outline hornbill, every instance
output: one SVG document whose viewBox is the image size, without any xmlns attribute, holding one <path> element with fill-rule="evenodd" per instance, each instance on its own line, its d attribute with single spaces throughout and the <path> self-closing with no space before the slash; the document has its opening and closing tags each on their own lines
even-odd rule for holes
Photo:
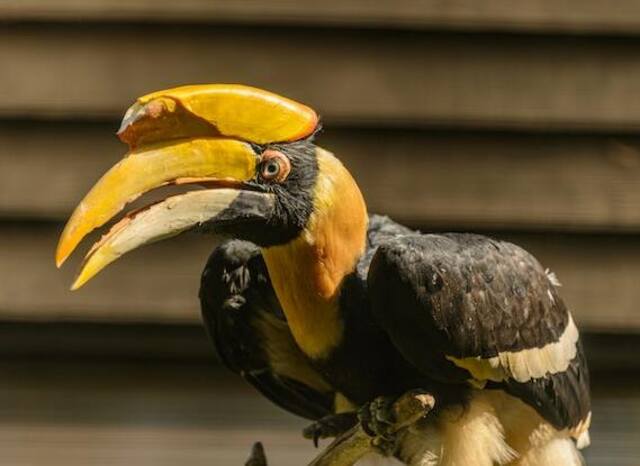
<svg viewBox="0 0 640 466">
<path fill-rule="evenodd" d="M 132 199 L 168 183 L 197 187 L 124 215 L 88 252 L 72 288 L 79 288 L 113 260 L 140 246 L 195 229 L 226 239 L 212 253 L 202 275 L 200 297 L 205 324 L 224 363 L 243 376 L 273 402 L 294 413 L 317 421 L 311 428 L 314 436 L 332 435 L 357 421 L 354 411 L 370 430 L 383 433 L 391 418 L 385 402 L 417 388 L 435 396 L 435 409 L 397 442 L 393 454 L 409 465 L 582 465 L 579 449 L 589 444 L 590 400 L 587 366 L 575 322 L 558 293 L 559 282 L 528 253 L 514 244 L 472 234 L 421 234 L 378 215 L 368 215 L 363 197 L 353 177 L 335 156 L 313 143 L 320 119 L 309 107 L 266 91 L 240 85 L 217 84 L 180 87 L 142 96 L 127 110 L 117 135 L 131 147 L 129 153 L 100 179 L 75 209 L 61 236 L 55 259 L 60 267 L 86 234 L 112 220 Z"/>
</svg>

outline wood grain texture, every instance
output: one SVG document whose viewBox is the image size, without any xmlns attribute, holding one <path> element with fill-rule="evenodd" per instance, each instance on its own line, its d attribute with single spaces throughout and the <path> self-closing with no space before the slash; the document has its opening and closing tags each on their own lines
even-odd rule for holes
<svg viewBox="0 0 640 466">
<path fill-rule="evenodd" d="M 200 320 L 195 320 L 184 324 L 174 325 L 158 322 L 133 323 L 129 322 L 47 321 L 24 320 L 12 321 L 0 319 L 0 360 L 40 361 L 49 358 L 72 361 L 101 360 L 124 360 L 132 362 L 148 361 L 196 364 L 201 363 L 215 365 L 217 360 L 213 346 Z M 616 374 L 640 373 L 640 360 L 635 356 L 640 349 L 640 332 L 632 333 L 586 331 L 582 330 L 581 336 L 588 359 L 589 369 L 592 374 L 598 373 L 597 379 L 607 380 L 607 375 Z"/>
<path fill-rule="evenodd" d="M 332 133 L 328 128 L 326 136 L 326 145 L 342 158 L 362 188 L 372 211 L 385 213 L 405 223 L 442 228 L 467 229 L 482 228 L 532 230 L 601 231 L 623 230 L 636 231 L 640 226 L 640 214 L 637 208 L 640 198 L 640 141 L 634 139 L 558 136 L 528 136 L 524 135 L 380 131 Z"/>
<path fill-rule="evenodd" d="M 60 466 L 115 465 L 170 466 L 181 464 L 192 466 L 241 465 L 247 456 L 250 445 L 257 439 L 264 441 L 270 464 L 277 466 L 301 466 L 317 452 L 309 441 L 302 438 L 300 431 L 307 423 L 276 408 L 240 380 L 205 363 L 172 362 L 76 361 L 54 360 L 25 361 L 4 359 L 0 364 L 2 409 L 0 413 L 0 454 L 6 464 L 13 466 Z M 640 415 L 640 395 L 636 378 L 613 377 L 609 375 L 594 379 L 594 416 L 591 432 L 594 443 L 586 452 L 589 466 L 636 466 L 639 459 L 635 441 L 640 431 L 637 420 Z"/>
<path fill-rule="evenodd" d="M 448 125 L 458 127 L 560 129 L 588 129 L 598 131 L 637 131 L 640 127 L 640 106 L 634 105 L 640 92 L 640 42 L 633 40 L 556 37 L 435 34 L 399 31 L 389 34 L 378 31 L 243 28 L 198 26 L 104 25 L 23 25 L 4 26 L 0 32 L 0 61 L 11 64 L 0 72 L 0 116 L 87 118 L 92 116 L 117 118 L 136 97 L 152 90 L 188 83 L 240 82 L 270 89 L 312 105 L 330 122 L 421 126 L 428 125 Z"/>
<path fill-rule="evenodd" d="M 37 360 L 52 356 L 58 359 L 120 359 L 134 361 L 155 359 L 196 362 L 201 361 L 212 362 L 216 360 L 213 347 L 200 320 L 184 325 L 167 325 L 162 323 L 100 322 L 72 321 L 9 321 L 2 319 L 0 323 L 0 359 L 14 358 L 24 360 Z M 635 367 L 628 358 L 622 361 L 628 367 Z M 619 361 L 618 350 L 611 353 Z"/>
<path fill-rule="evenodd" d="M 0 308 L 5 318 L 13 319 L 113 321 L 136 322 L 152 321 L 168 323 L 192 322 L 199 318 L 199 304 L 197 298 L 200 273 L 213 246 L 211 239 L 197 236 L 185 236 L 170 243 L 152 245 L 132 253 L 127 259 L 115 264 L 103 277 L 103 281 L 95 286 L 89 285 L 76 292 L 68 291 L 80 257 L 59 271 L 54 267 L 53 253 L 61 228 L 56 226 L 22 226 L 18 224 L 10 224 L 1 229 L 0 271 L 4 284 L 0 284 Z"/>
<path fill-rule="evenodd" d="M 61 272 L 55 269 L 52 256 L 60 227 L 7 224 L 0 227 L 0 243 L 7 246 L 0 249 L 0 303 L 1 317 L 5 319 L 40 320 L 67 320 L 141 322 L 195 322 L 199 320 L 197 293 L 200 272 L 214 243 L 211 238 L 189 234 L 135 251 L 110 267 L 81 290 L 73 293 L 68 290 L 75 266 L 69 263 Z M 556 272 L 564 285 L 561 291 L 581 328 L 634 332 L 640 331 L 640 315 L 637 311 L 637 304 L 640 300 L 637 278 L 640 274 L 640 243 L 632 236 L 544 235 L 510 235 L 514 240 L 534 253 L 544 265 Z"/>
<path fill-rule="evenodd" d="M 264 441 L 271 459 L 279 465 L 305 465 L 315 452 L 311 443 L 303 438 L 300 431 L 306 422 L 290 415 L 272 405 L 240 380 L 207 364 L 171 363 L 74 362 L 65 361 L 52 364 L 33 362 L 7 363 L 5 359 L 0 369 L 4 382 L 0 391 L 0 396 L 6 403 L 0 415 L 0 454 L 7 465 L 26 466 L 45 464 L 53 466 L 119 465 L 172 466 L 183 464 L 199 466 L 244 464 L 251 445 L 257 439 Z"/>
<path fill-rule="evenodd" d="M 617 0 L 614 7 L 602 0 L 461 0 L 451 1 L 429 0 L 404 0 L 400 2 L 389 0 L 327 0 L 322 2 L 287 0 L 256 0 L 233 2 L 222 0 L 185 0 L 178 2 L 167 0 L 132 0 L 125 2 L 117 0 L 86 1 L 78 0 L 0 0 L 0 17 L 7 21 L 141 21 L 174 22 L 178 21 L 216 23 L 338 26 L 385 27 L 422 29 L 431 28 L 447 28 L 451 29 L 583 33 L 636 34 L 640 31 L 640 7 L 635 0 Z"/>
<path fill-rule="evenodd" d="M 594 374 L 594 445 L 585 452 L 590 466 L 630 466 L 639 464 L 640 396 L 634 373 L 640 324 L 638 278 L 640 274 L 639 139 L 608 136 L 640 130 L 640 4 L 635 0 L 401 0 L 242 0 L 0 0 L 0 197 L 0 459 L 11 466 L 166 465 L 242 464 L 254 439 L 264 440 L 270 460 L 278 466 L 302 465 L 316 452 L 298 433 L 304 423 L 281 412 L 243 385 L 212 369 L 216 363 L 200 326 L 197 292 L 200 271 L 215 241 L 191 234 L 129 254 L 77 293 L 67 292 L 78 257 L 59 272 L 52 263 L 60 222 L 99 175 L 125 152 L 113 136 L 117 120 L 135 97 L 154 89 L 192 82 L 244 82 L 272 89 L 311 104 L 321 112 L 328 127 L 320 142 L 343 158 L 361 183 L 372 208 L 426 229 L 562 230 L 568 234 L 512 234 L 510 238 L 533 251 L 565 284 L 561 290 L 582 329 L 604 332 L 585 339 Z M 473 133 L 466 130 L 520 128 L 540 134 Z M 443 126 L 466 131 L 445 133 L 419 130 Z M 592 137 L 560 135 L 572 131 L 600 133 Z M 570 232 L 618 232 L 599 236 Z M 84 328 L 69 337 L 69 326 Z"/>
<path fill-rule="evenodd" d="M 404 222 L 450 228 L 476 228 L 587 231 L 640 231 L 640 139 L 629 138 L 436 132 L 397 130 L 359 130 L 341 129 L 328 126 L 317 142 L 334 152 L 349 167 L 364 192 L 371 211 L 385 213 Z M 48 123 L 3 124 L 0 128 L 0 217 L 65 220 L 77 203 L 99 177 L 122 156 L 126 148 L 113 137 L 114 124 Z"/>
</svg>

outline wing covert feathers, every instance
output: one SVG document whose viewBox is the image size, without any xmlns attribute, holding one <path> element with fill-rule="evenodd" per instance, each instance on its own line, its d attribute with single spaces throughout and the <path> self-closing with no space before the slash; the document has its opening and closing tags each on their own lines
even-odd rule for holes
<svg viewBox="0 0 640 466">
<path fill-rule="evenodd" d="M 406 359 L 426 374 L 442 382 L 459 383 L 467 380 L 477 387 L 501 388 L 533 407 L 549 422 L 557 428 L 584 431 L 590 414 L 589 381 L 586 363 L 575 323 L 557 291 L 556 286 L 533 256 L 517 246 L 478 235 L 462 234 L 421 235 L 416 233 L 397 237 L 382 244 L 374 255 L 368 274 L 368 283 L 374 316 Z"/>
</svg>

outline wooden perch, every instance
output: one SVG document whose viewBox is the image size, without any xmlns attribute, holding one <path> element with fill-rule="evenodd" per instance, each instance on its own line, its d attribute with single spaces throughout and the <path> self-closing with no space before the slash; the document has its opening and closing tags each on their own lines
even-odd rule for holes
<svg viewBox="0 0 640 466">
<path fill-rule="evenodd" d="M 367 433 L 360 422 L 358 424 L 338 437 L 311 462 L 308 466 L 351 466 L 368 453 L 377 451 L 376 446 L 380 439 Z M 393 403 L 392 409 L 394 414 L 395 422 L 391 430 L 391 434 L 397 434 L 410 427 L 423 418 L 430 412 L 435 404 L 434 397 L 426 393 L 413 391 L 405 394 Z M 256 443 L 253 448 L 251 456 L 245 466 L 267 466 L 266 457 L 260 443 Z"/>
<path fill-rule="evenodd" d="M 326 449 L 311 462 L 308 466 L 351 466 L 368 453 L 376 450 L 375 446 L 379 438 L 370 436 L 364 429 L 360 422 L 359 423 L 351 429 L 335 439 Z M 408 392 L 398 399 L 392 406 L 395 420 L 395 424 L 390 432 L 396 434 L 408 428 L 427 415 L 436 402 L 431 395 L 420 392 Z"/>
</svg>

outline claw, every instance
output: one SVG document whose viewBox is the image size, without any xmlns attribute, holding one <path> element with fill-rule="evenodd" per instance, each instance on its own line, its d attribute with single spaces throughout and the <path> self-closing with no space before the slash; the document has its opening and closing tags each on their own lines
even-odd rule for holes
<svg viewBox="0 0 640 466">
<path fill-rule="evenodd" d="M 355 425 L 357 421 L 357 413 L 349 412 L 347 413 L 331 414 L 320 419 L 303 429 L 303 436 L 308 439 L 312 440 L 316 449 L 318 446 L 319 440 L 332 437 L 337 437 L 348 430 Z"/>
</svg>

